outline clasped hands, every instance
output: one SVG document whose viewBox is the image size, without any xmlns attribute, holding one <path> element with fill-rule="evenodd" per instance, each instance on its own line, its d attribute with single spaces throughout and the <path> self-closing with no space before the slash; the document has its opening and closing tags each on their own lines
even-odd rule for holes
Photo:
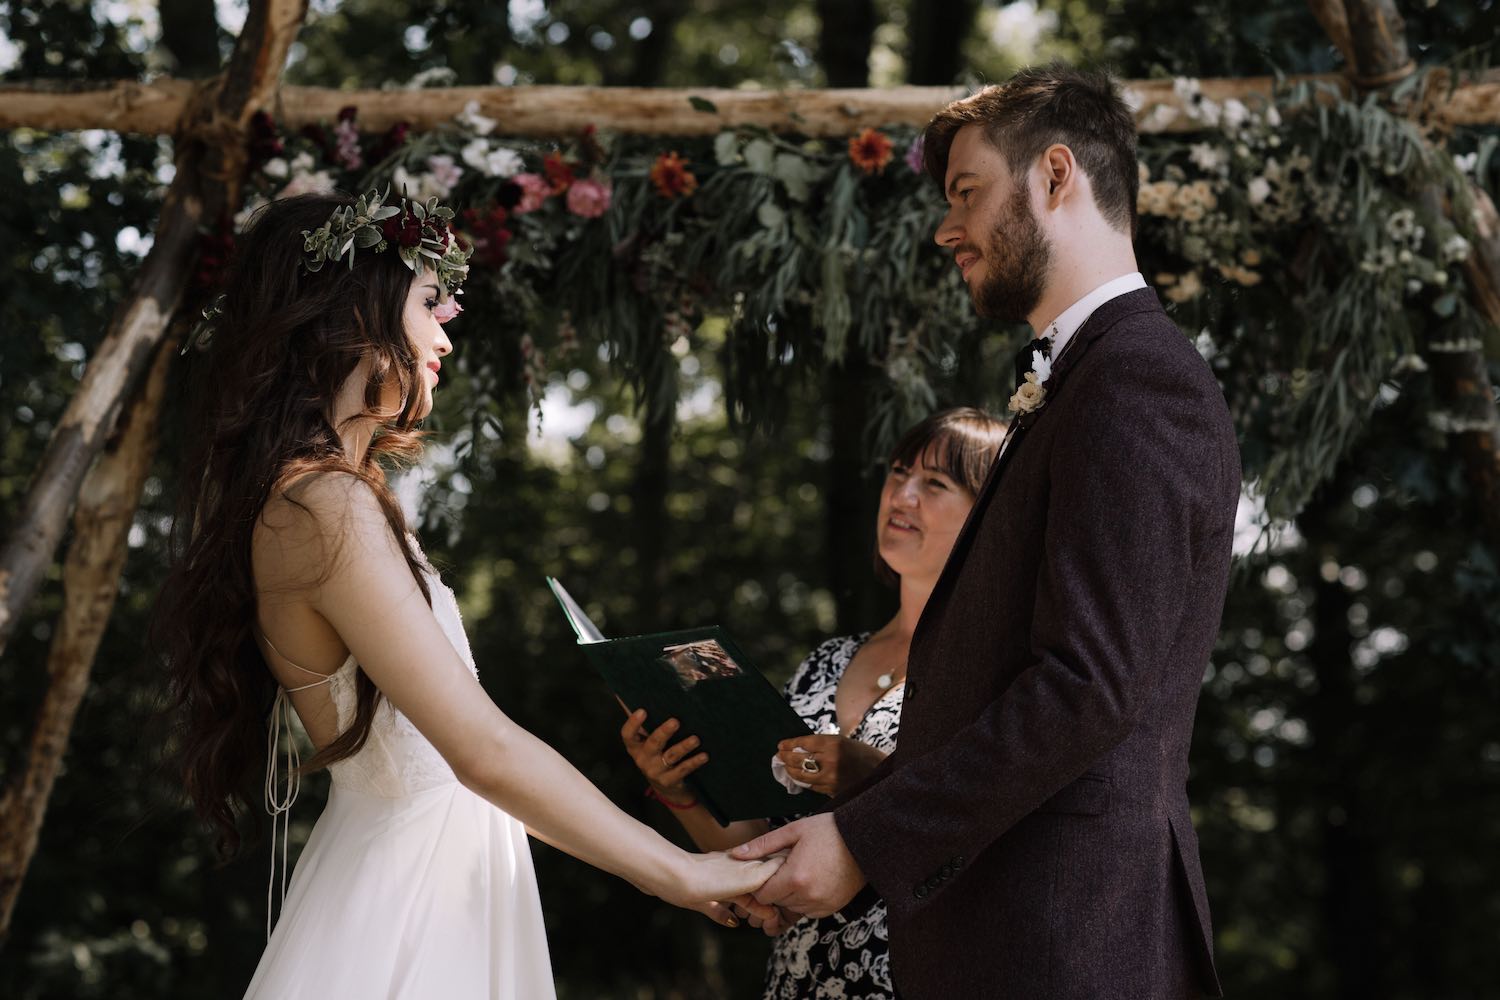
<svg viewBox="0 0 1500 1000">
<path fill-rule="evenodd" d="M 729 901 L 732 910 L 740 917 L 774 937 L 804 917 L 827 917 L 847 905 L 867 882 L 847 848 L 830 812 L 810 816 L 769 832 L 731 850 L 730 856 L 740 860 L 753 860 L 783 855 L 783 864 L 758 890 Z"/>
</svg>

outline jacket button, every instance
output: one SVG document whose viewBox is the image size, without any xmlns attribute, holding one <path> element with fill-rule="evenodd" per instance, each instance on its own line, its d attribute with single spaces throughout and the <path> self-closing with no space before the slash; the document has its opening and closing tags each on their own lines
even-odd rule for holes
<svg viewBox="0 0 1500 1000">
<path fill-rule="evenodd" d="M 951 862 L 953 868 L 956 869 L 960 868 L 965 862 L 964 856 L 955 856 Z"/>
<path fill-rule="evenodd" d="M 930 891 L 925 884 L 920 884 L 914 890 L 914 896 L 919 900 L 925 899 Z"/>
<path fill-rule="evenodd" d="M 940 870 L 940 877 L 945 879 L 949 877 L 953 874 L 953 867 L 949 864 L 944 864 Z"/>
</svg>

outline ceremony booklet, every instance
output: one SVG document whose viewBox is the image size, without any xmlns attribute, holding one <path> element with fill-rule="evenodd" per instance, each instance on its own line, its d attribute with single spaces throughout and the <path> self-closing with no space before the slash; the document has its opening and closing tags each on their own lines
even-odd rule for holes
<svg viewBox="0 0 1500 1000">
<path fill-rule="evenodd" d="M 672 717 L 681 723 L 677 738 L 696 735 L 710 760 L 686 779 L 688 786 L 721 825 L 740 820 L 780 817 L 813 810 L 826 797 L 808 790 L 793 795 L 772 775 L 771 762 L 781 740 L 812 734 L 808 727 L 770 682 L 754 668 L 733 640 L 718 626 L 607 640 L 556 578 L 546 579 L 576 634 L 587 658 L 629 710 L 645 708 L 648 733 Z"/>
</svg>

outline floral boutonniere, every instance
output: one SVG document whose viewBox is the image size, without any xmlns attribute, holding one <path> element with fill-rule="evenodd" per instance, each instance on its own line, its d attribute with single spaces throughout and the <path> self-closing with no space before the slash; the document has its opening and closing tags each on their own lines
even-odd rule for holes
<svg viewBox="0 0 1500 1000">
<path fill-rule="evenodd" d="M 1026 372 L 1023 379 L 1009 400 L 1009 410 L 1023 415 L 1031 413 L 1041 408 L 1045 404 L 1046 392 L 1045 384 L 1051 376 L 1051 361 L 1038 350 L 1032 350 L 1032 369 Z"/>
</svg>

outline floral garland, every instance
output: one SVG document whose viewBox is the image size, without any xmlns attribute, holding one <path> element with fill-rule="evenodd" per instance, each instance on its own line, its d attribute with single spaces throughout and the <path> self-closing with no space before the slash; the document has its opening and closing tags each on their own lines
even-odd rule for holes
<svg viewBox="0 0 1500 1000">
<path fill-rule="evenodd" d="M 886 448 L 903 427 L 944 401 L 977 401 L 1000 411 L 1010 391 L 1006 360 L 1030 334 L 981 325 L 954 270 L 929 241 L 943 210 L 939 193 L 923 176 L 920 142 L 910 131 L 867 129 L 845 141 L 793 140 L 749 127 L 654 148 L 649 140 L 604 135 L 592 128 L 560 144 L 507 139 L 472 104 L 450 125 L 419 136 L 399 125 L 379 135 L 363 135 L 350 108 L 332 126 L 285 137 L 264 117 L 252 129 L 252 202 L 306 190 L 363 189 L 385 183 L 463 206 L 456 225 L 473 248 L 468 302 L 498 319 L 464 352 L 486 399 L 522 385 L 535 400 L 550 377 L 546 352 L 562 362 L 586 342 L 616 362 L 646 400 L 672 398 L 678 351 L 706 342 L 702 320 L 722 316 L 727 396 L 733 417 L 752 424 L 773 413 L 792 370 L 860 355 L 882 372 L 869 434 L 875 449 Z M 1272 517 L 1290 517 L 1357 438 L 1365 413 L 1423 374 L 1418 340 L 1432 322 L 1452 326 L 1454 342 L 1472 343 L 1478 323 L 1463 303 L 1462 268 L 1472 236 L 1417 200 L 1416 191 L 1436 183 L 1462 203 L 1465 159 L 1430 155 L 1416 128 L 1369 101 L 1359 106 L 1294 87 L 1259 105 L 1205 100 L 1194 81 L 1178 80 L 1180 106 L 1145 109 L 1148 118 L 1187 114 L 1196 132 L 1141 137 L 1138 251 L 1143 270 L 1220 377 L 1241 432 L 1246 473 L 1266 496 Z"/>
</svg>

